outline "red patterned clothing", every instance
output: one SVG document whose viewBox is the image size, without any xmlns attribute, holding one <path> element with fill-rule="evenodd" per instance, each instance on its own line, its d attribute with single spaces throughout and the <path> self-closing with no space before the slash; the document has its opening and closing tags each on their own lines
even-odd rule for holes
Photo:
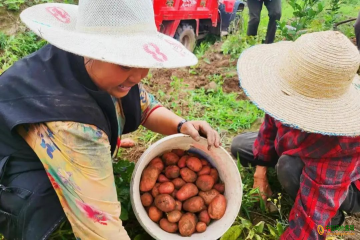
<svg viewBox="0 0 360 240">
<path fill-rule="evenodd" d="M 280 122 L 267 115 L 266 115 L 253 148 L 254 156 L 260 166 L 274 166 L 279 156 L 284 155 L 296 156 L 301 158 L 305 164 L 300 181 L 300 189 L 289 217 L 289 227 L 280 238 L 283 239 L 325 239 L 325 235 L 319 235 L 317 231 L 317 225 L 327 226 L 331 218 L 335 215 L 341 204 L 345 200 L 349 186 L 353 181 L 360 190 L 360 137 L 326 136 L 318 134 L 304 132 L 284 125 Z"/>
</svg>

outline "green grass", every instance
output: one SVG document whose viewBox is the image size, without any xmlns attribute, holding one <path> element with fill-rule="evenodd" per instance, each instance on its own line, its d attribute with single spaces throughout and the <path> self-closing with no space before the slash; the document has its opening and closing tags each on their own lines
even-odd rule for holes
<svg viewBox="0 0 360 240">
<path fill-rule="evenodd" d="M 39 39 L 34 33 L 30 32 L 20 33 L 14 36 L 8 36 L 0 32 L 0 74 L 7 69 L 14 63 L 20 59 L 37 50 L 46 44 L 46 41 Z"/>
</svg>

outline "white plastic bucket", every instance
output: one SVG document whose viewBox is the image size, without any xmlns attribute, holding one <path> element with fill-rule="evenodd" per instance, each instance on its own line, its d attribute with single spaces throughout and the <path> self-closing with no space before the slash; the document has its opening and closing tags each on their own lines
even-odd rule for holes
<svg viewBox="0 0 360 240">
<path fill-rule="evenodd" d="M 198 142 L 197 142 L 187 135 L 179 134 L 171 135 L 160 140 L 151 145 L 143 154 L 136 165 L 132 175 L 131 186 L 131 202 L 136 218 L 145 230 L 154 238 L 160 240 L 196 239 L 213 240 L 220 238 L 232 225 L 236 218 L 240 210 L 242 199 L 242 183 L 240 174 L 234 161 L 227 151 L 223 147 L 217 148 L 212 147 L 210 151 L 207 148 L 207 140 L 203 138 Z M 179 234 L 169 233 L 161 229 L 158 224 L 153 222 L 149 217 L 145 209 L 142 205 L 140 198 L 140 193 L 139 186 L 142 173 L 144 169 L 152 159 L 163 154 L 173 149 L 180 149 L 187 150 L 191 148 L 193 147 L 201 150 L 210 156 L 213 160 L 212 165 L 218 170 L 220 179 L 225 183 L 225 191 L 224 195 L 227 200 L 227 208 L 225 214 L 220 220 L 212 221 L 205 232 L 201 233 L 195 233 L 190 237 L 183 237 Z"/>
</svg>

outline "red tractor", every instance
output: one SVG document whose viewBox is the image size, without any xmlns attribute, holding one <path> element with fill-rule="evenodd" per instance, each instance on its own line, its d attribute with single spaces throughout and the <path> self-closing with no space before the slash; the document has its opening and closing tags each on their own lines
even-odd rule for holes
<svg viewBox="0 0 360 240">
<path fill-rule="evenodd" d="M 179 41 L 191 51 L 195 50 L 196 40 L 204 38 L 209 33 L 210 33 L 220 36 L 224 36 L 239 28 L 241 17 L 239 13 L 243 10 L 245 6 L 244 2 L 237 0 L 153 0 L 156 25 L 159 31 L 176 39 Z"/>
</svg>

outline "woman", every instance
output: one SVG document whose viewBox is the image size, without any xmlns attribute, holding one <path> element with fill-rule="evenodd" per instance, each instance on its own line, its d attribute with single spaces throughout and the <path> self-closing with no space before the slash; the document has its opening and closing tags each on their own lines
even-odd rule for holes
<svg viewBox="0 0 360 240">
<path fill-rule="evenodd" d="M 136 130 L 140 124 L 157 133 L 168 135 L 179 132 L 190 135 L 197 141 L 200 137 L 199 132 L 207 137 L 209 146 L 219 147 L 219 134 L 203 121 L 186 121 L 160 105 L 140 84 L 141 79 L 148 75 L 149 68 L 166 68 L 181 67 L 196 64 L 196 57 L 171 38 L 158 33 L 156 29 L 151 1 L 114 0 L 103 3 L 95 0 L 79 1 L 79 6 L 60 4 L 42 4 L 26 9 L 21 15 L 22 21 L 37 34 L 47 40 L 50 44 L 19 61 L 0 77 L 0 232 L 8 239 L 46 239 L 67 216 L 77 239 L 129 239 L 120 220 L 120 204 L 118 200 L 112 172 L 111 156 L 116 156 L 122 135 Z"/>
</svg>

